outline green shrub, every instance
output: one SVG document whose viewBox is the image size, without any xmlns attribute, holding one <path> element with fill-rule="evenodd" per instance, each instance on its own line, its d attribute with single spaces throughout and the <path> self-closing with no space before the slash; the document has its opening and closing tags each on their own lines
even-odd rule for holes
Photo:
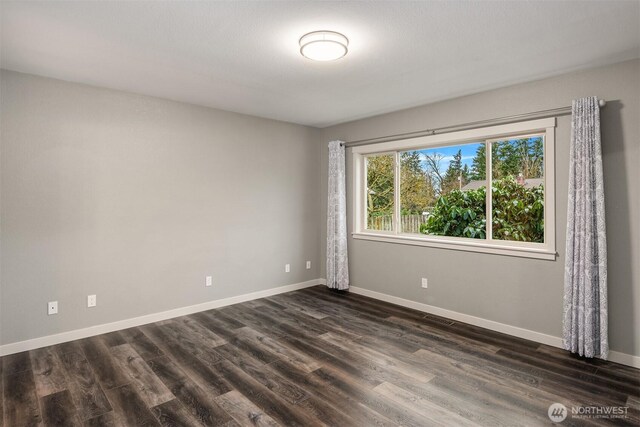
<svg viewBox="0 0 640 427">
<path fill-rule="evenodd" d="M 532 188 L 527 188 L 517 183 L 514 177 L 508 177 L 493 181 L 493 238 L 497 240 L 506 240 L 532 242 L 543 242 L 544 236 L 544 190 L 542 185 Z M 484 239 L 486 235 L 486 191 L 485 186 L 475 190 L 454 190 L 439 198 L 426 223 L 421 224 L 419 232 L 426 234 Z"/>
<path fill-rule="evenodd" d="M 544 239 L 544 190 L 543 185 L 531 188 L 527 188 L 517 183 L 511 176 L 503 179 L 494 181 L 493 186 L 493 238 L 499 240 L 507 240 L 543 243 Z"/>
<path fill-rule="evenodd" d="M 486 227 L 485 209 L 486 203 L 486 191 L 484 187 L 474 190 L 464 191 L 458 190 L 454 190 L 438 199 L 434 208 L 426 223 L 420 225 L 420 232 L 424 234 L 475 238 L 485 239 Z"/>
</svg>

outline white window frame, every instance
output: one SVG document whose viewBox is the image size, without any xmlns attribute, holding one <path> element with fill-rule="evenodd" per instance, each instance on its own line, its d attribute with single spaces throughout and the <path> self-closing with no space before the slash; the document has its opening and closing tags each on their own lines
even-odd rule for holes
<svg viewBox="0 0 640 427">
<path fill-rule="evenodd" d="M 357 239 L 459 250 L 551 260 L 556 260 L 555 223 L 555 117 L 529 121 L 405 139 L 375 144 L 352 147 L 353 160 L 352 237 Z M 544 135 L 544 243 L 519 242 L 515 241 L 493 240 L 491 234 L 491 204 L 487 202 L 487 238 L 482 240 L 460 237 L 421 235 L 399 232 L 400 212 L 399 152 L 405 151 L 483 141 L 489 142 L 531 134 Z M 366 229 L 366 164 L 365 159 L 368 155 L 395 154 L 394 223 L 393 231 L 378 231 Z M 491 162 L 487 161 L 487 180 L 491 178 Z"/>
</svg>

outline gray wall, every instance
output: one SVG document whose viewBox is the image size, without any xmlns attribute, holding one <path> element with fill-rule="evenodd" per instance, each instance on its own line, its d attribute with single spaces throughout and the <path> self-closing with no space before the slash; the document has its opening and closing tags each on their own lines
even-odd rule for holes
<svg viewBox="0 0 640 427">
<path fill-rule="evenodd" d="M 319 132 L 311 128 L 12 72 L 1 71 L 1 256 L 0 343 L 4 344 L 318 278 L 320 214 L 319 158 L 323 152 L 317 143 Z M 59 300 L 59 315 L 47 317 L 46 302 Z M 98 306 L 89 310 L 86 305 L 87 294 L 97 294 Z M 204 288 L 205 275 L 213 275 L 214 287 Z M 284 263 L 291 263 L 292 272 L 285 274 Z M 305 270 L 305 260 L 312 260 L 312 270 Z"/>
<path fill-rule="evenodd" d="M 609 328 L 611 349 L 640 356 L 640 132 L 640 61 L 635 60 L 610 66 L 505 88 L 335 126 L 323 130 L 321 145 L 323 150 L 322 193 L 326 194 L 326 142 L 333 139 L 352 140 L 458 124 L 569 105 L 574 98 L 593 95 L 606 99 L 609 103 L 601 111 L 609 255 Z M 556 142 L 556 239 L 559 256 L 556 261 L 548 261 L 349 239 L 350 272 L 352 285 L 555 336 L 561 336 L 563 273 L 565 243 L 570 127 L 570 116 L 558 118 Z M 420 288 L 420 277 L 429 278 L 429 290 Z M 350 176 L 347 185 L 349 209 L 352 201 Z M 348 152 L 347 167 L 349 173 L 351 159 Z M 323 234 L 320 253 L 325 251 Z"/>
</svg>

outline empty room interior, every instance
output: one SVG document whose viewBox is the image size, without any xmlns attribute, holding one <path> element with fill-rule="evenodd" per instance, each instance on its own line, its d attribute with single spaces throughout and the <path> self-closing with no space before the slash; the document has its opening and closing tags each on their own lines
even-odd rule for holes
<svg viewBox="0 0 640 427">
<path fill-rule="evenodd" d="M 640 0 L 581 1 L 0 1 L 0 426 L 450 426 L 640 426 Z"/>
</svg>

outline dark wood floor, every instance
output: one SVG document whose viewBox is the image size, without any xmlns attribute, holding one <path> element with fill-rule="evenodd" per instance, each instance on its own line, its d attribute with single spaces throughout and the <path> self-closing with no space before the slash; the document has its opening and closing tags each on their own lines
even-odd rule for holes
<svg viewBox="0 0 640 427">
<path fill-rule="evenodd" d="M 445 425 L 526 426 L 551 424 L 546 411 L 551 403 L 560 402 L 567 406 L 628 406 L 627 418 L 603 420 L 566 418 L 562 425 L 640 425 L 640 371 L 609 362 L 580 360 L 561 350 L 352 294 L 336 294 L 321 286 L 1 358 L 0 418 L 6 427 L 28 425 L 145 426 L 150 425 L 299 426 L 418 426 Z"/>
</svg>

